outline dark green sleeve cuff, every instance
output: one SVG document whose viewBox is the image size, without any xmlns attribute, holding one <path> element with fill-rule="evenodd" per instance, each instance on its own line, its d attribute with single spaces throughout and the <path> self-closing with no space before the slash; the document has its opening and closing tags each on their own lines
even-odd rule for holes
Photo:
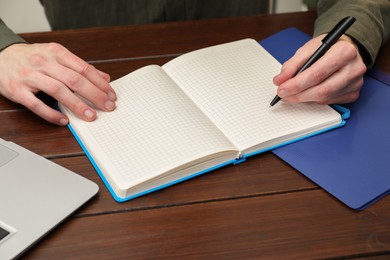
<svg viewBox="0 0 390 260">
<path fill-rule="evenodd" d="M 0 20 L 0 51 L 5 48 L 15 43 L 25 43 L 26 41 L 22 38 L 14 33 L 6 26 L 2 20 Z"/>
</svg>

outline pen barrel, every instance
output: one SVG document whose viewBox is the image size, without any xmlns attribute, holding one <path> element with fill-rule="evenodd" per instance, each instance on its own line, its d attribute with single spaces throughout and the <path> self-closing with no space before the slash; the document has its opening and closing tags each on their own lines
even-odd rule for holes
<svg viewBox="0 0 390 260">
<path fill-rule="evenodd" d="M 351 16 L 349 16 L 344 18 L 339 22 L 336 25 L 322 40 L 322 44 L 308 60 L 297 72 L 294 76 L 302 72 L 309 67 L 325 54 L 328 49 L 343 35 L 346 31 L 356 20 L 357 19 Z"/>
<path fill-rule="evenodd" d="M 344 18 L 340 21 L 336 25 L 324 38 L 322 41 L 324 44 L 333 45 L 348 29 L 356 20 L 356 18 L 351 16 L 349 16 Z"/>
<path fill-rule="evenodd" d="M 307 61 L 296 73 L 294 76 L 295 76 L 300 73 L 307 69 L 309 67 L 314 63 L 321 57 L 322 57 L 327 50 L 332 46 L 324 43 L 315 51 L 315 52 Z"/>
</svg>

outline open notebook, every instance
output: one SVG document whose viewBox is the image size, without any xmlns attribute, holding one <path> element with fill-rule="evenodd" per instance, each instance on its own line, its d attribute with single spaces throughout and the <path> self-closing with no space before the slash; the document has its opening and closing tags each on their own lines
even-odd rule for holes
<svg viewBox="0 0 390 260">
<path fill-rule="evenodd" d="M 269 104 L 276 93 L 276 88 L 272 82 L 272 77 L 280 72 L 281 65 L 253 39 L 244 39 L 191 52 L 174 59 L 161 67 L 156 65 L 146 66 L 111 83 L 118 95 L 117 108 L 113 113 L 98 112 L 98 119 L 93 122 L 85 122 L 77 118 L 65 107 L 59 104 L 60 109 L 70 117 L 70 128 L 86 152 L 116 200 L 124 201 L 225 165 L 239 162 L 247 157 L 279 146 L 344 124 L 342 116 L 329 106 L 313 104 L 289 104 L 282 102 L 270 109 Z"/>
</svg>

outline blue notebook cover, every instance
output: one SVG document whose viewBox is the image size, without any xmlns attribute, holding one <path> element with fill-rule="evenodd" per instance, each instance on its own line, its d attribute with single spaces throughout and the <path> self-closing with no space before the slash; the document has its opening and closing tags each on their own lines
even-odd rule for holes
<svg viewBox="0 0 390 260">
<path fill-rule="evenodd" d="M 390 165 L 389 161 L 390 149 L 390 121 L 387 116 L 390 110 L 390 76 L 377 70 L 371 70 L 365 77 L 365 82 L 359 100 L 351 104 L 342 105 L 351 111 L 351 117 L 344 127 L 273 150 L 275 154 L 324 189 L 351 208 L 361 210 L 383 197 L 390 191 Z M 282 63 L 292 56 L 298 48 L 311 38 L 307 34 L 293 28 L 289 28 L 262 41 L 261 45 Z"/>
</svg>

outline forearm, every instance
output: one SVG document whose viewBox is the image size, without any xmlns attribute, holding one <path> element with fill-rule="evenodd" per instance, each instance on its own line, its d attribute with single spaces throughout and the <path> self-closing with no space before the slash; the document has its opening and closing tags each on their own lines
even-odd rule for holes
<svg viewBox="0 0 390 260">
<path fill-rule="evenodd" d="M 352 38 L 359 46 L 360 51 L 365 63 L 368 67 L 372 66 L 380 48 L 390 37 L 390 0 L 378 0 L 374 1 L 360 0 L 320 0 L 318 3 L 318 17 L 315 24 L 314 36 L 316 36 L 329 32 L 337 22 L 346 16 L 354 16 L 357 20 L 353 26 L 345 33 Z"/>
<path fill-rule="evenodd" d="M 5 48 L 15 43 L 25 42 L 25 40 L 19 36 L 17 35 L 8 28 L 0 18 L 0 51 Z"/>
</svg>

